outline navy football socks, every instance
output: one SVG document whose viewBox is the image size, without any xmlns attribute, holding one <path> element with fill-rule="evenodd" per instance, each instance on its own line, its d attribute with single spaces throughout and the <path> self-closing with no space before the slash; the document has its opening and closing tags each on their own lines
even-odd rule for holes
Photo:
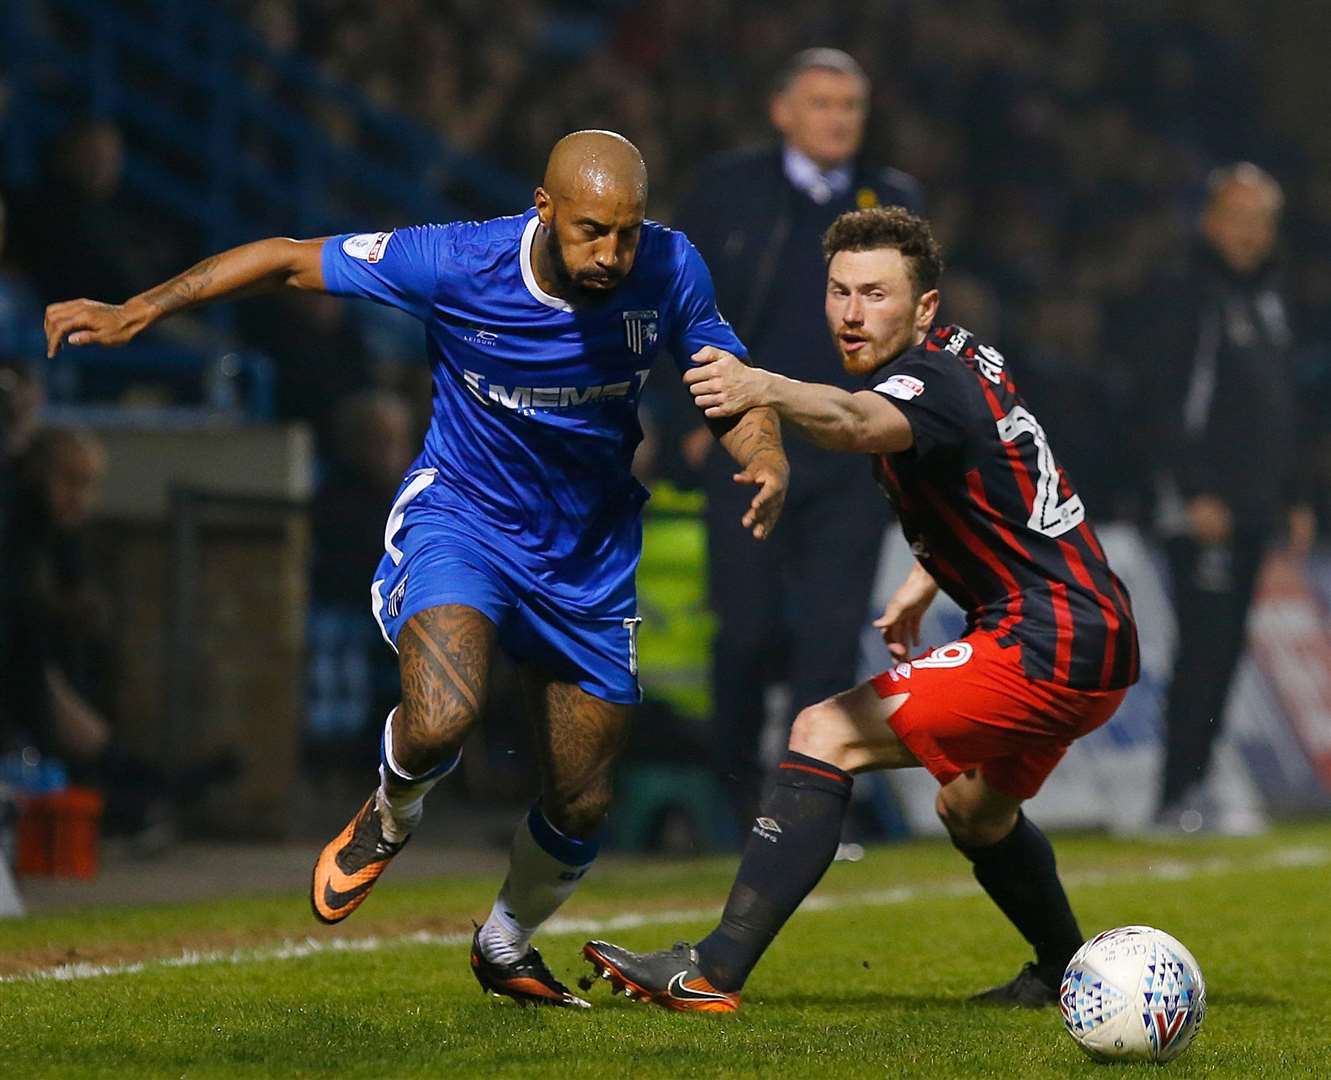
<svg viewBox="0 0 1331 1080">
<path fill-rule="evenodd" d="M 836 766 L 789 750 L 778 768 L 775 784 L 755 820 L 720 925 L 696 945 L 701 969 L 716 989 L 728 992 L 738 991 L 770 943 L 807 894 L 815 887 L 835 857 L 854 778 Z"/>
<path fill-rule="evenodd" d="M 1058 987 L 1068 962 L 1084 940 L 1057 873 L 1053 849 L 1045 835 L 1019 811 L 1016 825 L 1009 835 L 995 844 L 981 848 L 969 848 L 953 843 L 972 862 L 974 875 L 986 892 L 1035 950 L 1037 972 L 1047 985 Z"/>
</svg>

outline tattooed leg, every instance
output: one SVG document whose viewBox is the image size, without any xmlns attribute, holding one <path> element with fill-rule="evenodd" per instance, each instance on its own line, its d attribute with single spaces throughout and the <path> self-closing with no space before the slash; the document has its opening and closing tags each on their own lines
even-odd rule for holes
<svg viewBox="0 0 1331 1080">
<path fill-rule="evenodd" d="M 496 626 L 477 610 L 461 605 L 445 605 L 420 612 L 407 622 L 398 639 L 402 702 L 395 713 L 392 734 L 395 761 L 409 774 L 425 773 L 456 752 L 483 708 L 488 674 L 495 646 Z"/>
<path fill-rule="evenodd" d="M 483 709 L 489 668 L 495 645 L 496 626 L 477 610 L 461 605 L 445 605 L 425 610 L 409 620 L 398 636 L 402 702 L 388 717 L 383 740 L 379 805 L 386 837 L 395 843 L 411 832 L 421 817 L 423 799 L 430 789 L 458 763 L 463 740 Z"/>
<path fill-rule="evenodd" d="M 627 738 L 631 707 L 598 699 L 575 685 L 533 672 L 524 672 L 524 686 L 533 718 L 543 789 L 541 805 L 553 826 L 573 837 L 586 838 L 596 833 L 608 809 L 611 797 L 611 770 Z"/>
<path fill-rule="evenodd" d="M 478 933 L 477 944 L 487 959 L 495 963 L 515 963 L 526 954 L 533 932 L 566 901 L 597 855 L 596 833 L 605 815 L 611 795 L 610 771 L 626 737 L 631 707 L 599 700 L 574 685 L 523 669 L 524 689 L 533 718 L 543 784 L 543 796 L 517 828 L 511 849 L 509 873 L 487 921 Z"/>
</svg>

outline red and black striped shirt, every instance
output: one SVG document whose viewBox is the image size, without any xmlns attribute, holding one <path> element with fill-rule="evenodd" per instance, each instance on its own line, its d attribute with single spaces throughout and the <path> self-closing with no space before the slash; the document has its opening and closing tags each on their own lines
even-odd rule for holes
<svg viewBox="0 0 1331 1080">
<path fill-rule="evenodd" d="M 1001 644 L 1020 645 L 1026 675 L 1080 689 L 1115 689 L 1132 685 L 1138 674 L 1138 638 L 1126 588 L 1110 568 L 1081 501 L 1054 457 L 1042 428 L 1020 397 L 1001 354 L 958 326 L 935 327 L 924 341 L 876 373 L 872 389 L 891 399 L 911 424 L 915 445 L 901 453 L 875 455 L 875 474 L 894 506 L 914 555 L 967 614 L 968 629 L 993 630 Z"/>
</svg>

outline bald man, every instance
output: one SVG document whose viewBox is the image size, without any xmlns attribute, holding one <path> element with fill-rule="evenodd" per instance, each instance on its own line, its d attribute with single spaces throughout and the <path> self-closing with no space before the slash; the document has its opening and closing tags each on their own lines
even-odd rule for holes
<svg viewBox="0 0 1331 1080">
<path fill-rule="evenodd" d="M 629 470 L 641 434 L 636 405 L 658 348 L 687 359 L 712 346 L 745 356 L 744 348 L 717 311 L 709 271 L 685 236 L 644 220 L 648 174 L 637 148 L 615 133 L 584 130 L 557 142 L 532 208 L 519 216 L 305 240 L 268 239 L 223 252 L 120 306 L 77 300 L 47 309 L 47 346 L 124 343 L 172 312 L 254 288 L 285 287 L 364 297 L 410 312 L 425 324 L 434 385 L 433 422 L 387 516 L 385 551 L 370 588 L 373 614 L 399 661 L 403 696 L 383 727 L 379 787 L 317 859 L 310 900 L 320 921 L 337 923 L 356 909 L 420 820 L 425 793 L 458 765 L 463 741 L 484 708 L 488 673 L 497 647 L 518 661 L 535 728 L 544 791 L 515 832 L 507 878 L 487 921 L 474 935 L 470 964 L 484 989 L 525 1002 L 587 1007 L 553 976 L 530 943 L 534 931 L 567 899 L 598 853 L 596 838 L 610 799 L 610 772 L 640 692 L 637 679 L 635 570 L 641 550 L 640 511 L 648 495 Z M 783 503 L 788 471 L 775 416 L 764 409 L 714 428 L 740 467 L 735 480 L 757 488 L 740 522 L 760 541 L 770 533 Z"/>
<path fill-rule="evenodd" d="M 1297 442 L 1300 417 L 1291 349 L 1294 342 L 1275 256 L 1284 195 L 1275 179 L 1254 163 L 1241 162 L 1216 169 L 1209 178 L 1193 256 L 1182 271 L 1152 284 L 1147 294 L 1148 335 L 1136 352 L 1151 364 L 1142 375 L 1145 406 L 1151 410 L 1155 438 L 1150 442 L 1160 483 L 1159 527 L 1170 564 L 1179 640 L 1165 713 L 1165 753 L 1153 830 L 1174 835 L 1202 831 L 1248 833 L 1264 827 L 1259 813 L 1219 805 L 1206 792 L 1206 776 L 1225 713 L 1229 690 L 1243 652 L 1246 620 L 1263 557 L 1287 525 L 1296 551 L 1310 545 L 1314 518 L 1306 502 L 1311 486 Z"/>
</svg>

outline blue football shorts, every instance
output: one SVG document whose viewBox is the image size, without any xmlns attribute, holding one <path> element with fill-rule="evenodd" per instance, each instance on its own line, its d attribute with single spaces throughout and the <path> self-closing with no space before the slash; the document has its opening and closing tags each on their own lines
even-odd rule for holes
<svg viewBox="0 0 1331 1080">
<path fill-rule="evenodd" d="M 642 700 L 637 675 L 637 608 L 634 575 L 628 572 L 592 614 L 574 611 L 549 594 L 529 568 L 484 541 L 454 513 L 421 495 L 437 480 L 433 468 L 409 473 L 394 503 L 385 529 L 385 554 L 377 568 L 371 588 L 371 609 L 386 641 L 396 650 L 398 634 L 411 617 L 428 608 L 449 604 L 465 605 L 482 613 L 498 627 L 498 643 L 516 662 L 533 664 L 603 700 L 631 705 Z"/>
</svg>

